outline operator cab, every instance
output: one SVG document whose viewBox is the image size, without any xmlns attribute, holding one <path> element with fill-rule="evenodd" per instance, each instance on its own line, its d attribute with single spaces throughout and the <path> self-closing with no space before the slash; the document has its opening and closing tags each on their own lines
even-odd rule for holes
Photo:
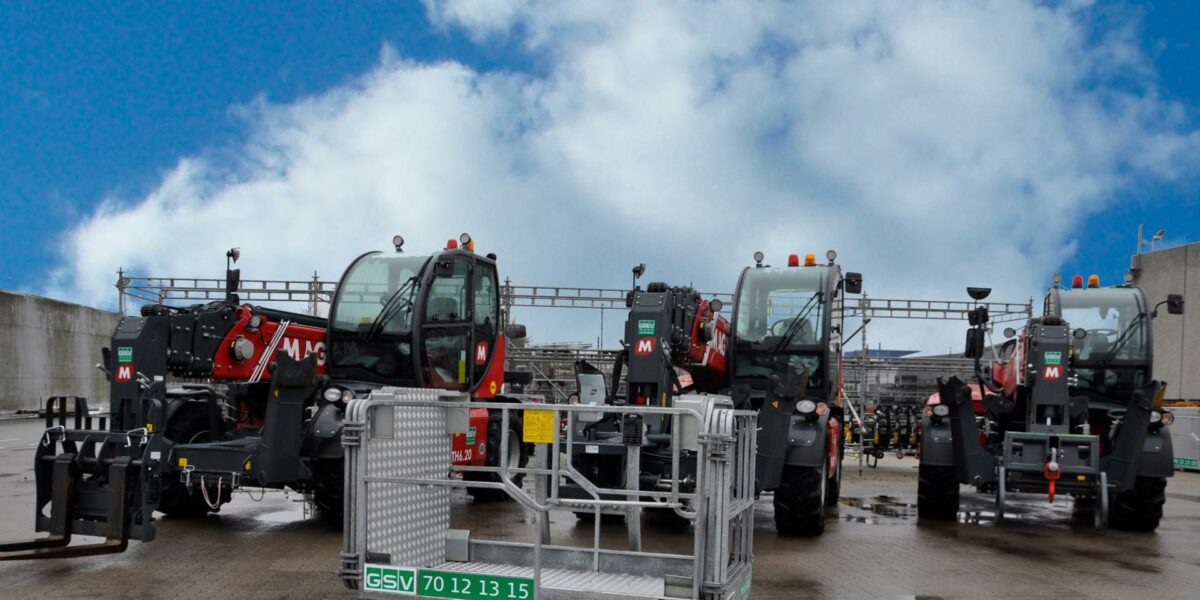
<svg viewBox="0 0 1200 600">
<path fill-rule="evenodd" d="M 1052 288 L 1047 297 L 1046 308 L 1057 313 L 1074 330 L 1071 339 L 1071 373 L 1070 386 L 1073 392 L 1113 400 L 1126 397 L 1150 381 L 1150 312 L 1143 292 L 1136 287 L 1123 286 L 1106 288 L 1091 287 L 1066 290 Z"/>
<path fill-rule="evenodd" d="M 459 391 L 474 391 L 485 378 L 499 339 L 499 290 L 494 259 L 460 248 L 452 240 L 440 254 L 417 256 L 394 252 L 369 252 L 356 259 L 342 276 L 330 311 L 328 365 L 332 379 L 373 384 L 435 388 Z"/>
<path fill-rule="evenodd" d="M 824 397 L 830 395 L 830 382 L 836 380 L 842 320 L 843 291 L 858 291 L 862 279 L 856 274 L 849 274 L 846 281 L 853 284 L 844 289 L 841 269 L 831 260 L 827 265 L 816 265 L 810 254 L 802 268 L 793 254 L 788 267 L 772 267 L 759 264 L 744 270 L 738 282 L 732 326 L 734 331 L 732 347 L 732 379 L 734 384 L 748 384 L 757 402 L 769 385 L 772 374 L 784 379 L 789 372 L 807 375 L 809 394 Z"/>
</svg>

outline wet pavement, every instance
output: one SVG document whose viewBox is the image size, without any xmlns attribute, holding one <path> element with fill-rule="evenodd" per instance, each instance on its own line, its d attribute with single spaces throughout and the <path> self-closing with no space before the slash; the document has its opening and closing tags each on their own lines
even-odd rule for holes
<svg viewBox="0 0 1200 600">
<path fill-rule="evenodd" d="M 1022 497 L 1002 523 L 995 522 L 991 499 L 964 489 L 962 523 L 916 523 L 916 459 L 888 457 L 859 476 L 856 464 L 846 461 L 842 503 L 829 514 L 825 535 L 812 539 L 782 538 L 775 533 L 770 499 L 757 505 L 753 598 L 991 598 L 1002 597 L 1077 598 L 1195 598 L 1200 594 L 1200 473 L 1180 473 L 1168 484 L 1165 517 L 1156 534 L 1139 534 L 1093 529 L 1090 524 L 1072 520 L 1070 502 L 1062 499 L 1053 506 L 1036 497 Z M 335 575 L 341 535 L 308 516 L 298 494 L 240 492 L 220 513 L 197 521 L 161 519 L 156 542 L 132 544 L 124 554 L 57 561 L 0 562 L 0 598 L 351 598 Z M 0 540 L 32 537 L 33 500 L 32 455 L 42 424 L 32 420 L 0 422 Z M 497 539 L 529 539 L 531 518 L 511 503 L 474 505 L 463 495 L 456 496 L 454 526 L 473 529 L 473 536 Z M 649 519 L 645 549 L 666 552 L 690 550 L 691 536 L 686 530 Z M 555 544 L 589 545 L 593 528 L 567 512 L 552 515 L 552 536 Z M 605 547 L 620 548 L 626 536 L 622 525 L 606 523 L 601 528 Z"/>
</svg>

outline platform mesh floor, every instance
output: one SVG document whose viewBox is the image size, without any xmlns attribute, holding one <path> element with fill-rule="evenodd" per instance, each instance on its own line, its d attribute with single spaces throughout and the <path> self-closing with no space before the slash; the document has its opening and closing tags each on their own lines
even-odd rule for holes
<svg viewBox="0 0 1200 600">
<path fill-rule="evenodd" d="M 612 593 L 649 596 L 660 596 L 665 594 L 665 584 L 662 578 L 656 577 L 543 568 L 542 572 L 542 587 L 547 589 L 585 591 L 600 591 Z M 533 577 L 533 568 L 500 564 L 465 562 L 443 562 L 431 568 L 439 570 L 461 572 L 483 573 L 500 576 Z"/>
</svg>

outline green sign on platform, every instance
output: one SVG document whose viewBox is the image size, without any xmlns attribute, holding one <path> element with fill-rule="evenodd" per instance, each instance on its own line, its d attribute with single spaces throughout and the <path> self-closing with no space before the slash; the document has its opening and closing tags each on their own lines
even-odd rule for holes
<svg viewBox="0 0 1200 600">
<path fill-rule="evenodd" d="M 1184 467 L 1196 467 L 1200 466 L 1200 461 L 1194 458 L 1180 457 L 1175 457 L 1174 462 L 1175 466 Z"/>
<path fill-rule="evenodd" d="M 535 600 L 534 582 L 532 578 L 514 577 L 475 573 L 469 573 L 368 564 L 365 569 L 364 589 L 398 594 L 461 600 Z"/>
</svg>

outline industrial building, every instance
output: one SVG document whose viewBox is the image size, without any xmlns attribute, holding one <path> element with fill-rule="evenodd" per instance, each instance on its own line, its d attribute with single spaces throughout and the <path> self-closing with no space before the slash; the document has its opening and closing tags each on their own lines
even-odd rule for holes
<svg viewBox="0 0 1200 600">
<path fill-rule="evenodd" d="M 1195 300 L 1200 299 L 1200 242 L 1185 245 L 1135 254 L 1131 261 L 1132 283 L 1144 291 L 1152 307 L 1164 302 L 1169 294 L 1182 294 L 1186 304 L 1191 304 L 1182 315 L 1170 315 L 1161 309 L 1153 322 L 1152 332 L 1154 363 L 1154 378 L 1168 382 L 1166 400 L 1200 402 L 1200 318 L 1194 314 Z"/>
</svg>

